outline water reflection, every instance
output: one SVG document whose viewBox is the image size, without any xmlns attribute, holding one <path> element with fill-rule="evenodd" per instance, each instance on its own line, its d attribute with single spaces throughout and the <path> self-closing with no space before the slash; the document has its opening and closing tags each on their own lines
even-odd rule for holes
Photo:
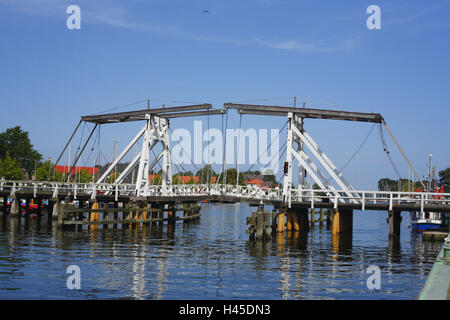
<svg viewBox="0 0 450 320">
<path fill-rule="evenodd" d="M 353 234 L 332 235 L 326 227 L 318 225 L 308 231 L 276 233 L 270 241 L 248 241 L 245 219 L 255 209 L 243 204 L 237 205 L 203 205 L 201 219 L 188 223 L 179 222 L 175 225 L 150 224 L 91 228 L 84 227 L 64 232 L 44 220 L 32 220 L 0 218 L 0 298 L 10 299 L 19 298 L 68 298 L 198 299 L 415 299 L 421 288 L 439 250 L 440 244 L 424 242 L 404 224 L 399 238 L 388 238 L 384 215 L 355 213 Z M 66 289 L 66 267 L 72 264 L 79 265 L 82 271 L 82 290 L 75 292 Z M 382 289 L 376 292 L 368 290 L 365 284 L 367 277 L 366 270 L 369 265 L 378 265 L 382 271 Z"/>
<path fill-rule="evenodd" d="M 353 234 L 351 233 L 340 233 L 336 234 L 331 234 L 331 243 L 333 254 L 332 256 L 334 261 L 341 260 L 351 260 L 352 247 L 353 239 Z"/>
</svg>

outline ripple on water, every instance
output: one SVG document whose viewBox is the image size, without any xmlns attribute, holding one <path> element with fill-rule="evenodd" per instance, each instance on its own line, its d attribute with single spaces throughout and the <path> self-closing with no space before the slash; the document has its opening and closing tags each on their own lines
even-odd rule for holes
<svg viewBox="0 0 450 320">
<path fill-rule="evenodd" d="M 62 232 L 45 224 L 38 226 L 31 222 L 27 224 L 0 223 L 0 298 L 7 299 L 416 299 L 439 250 L 439 245 L 424 243 L 408 229 L 408 217 L 404 215 L 400 240 L 396 242 L 388 241 L 385 212 L 354 213 L 354 233 L 350 240 L 342 238 L 337 245 L 325 226 L 312 228 L 307 235 L 287 234 L 281 242 L 276 236 L 271 242 L 257 243 L 249 241 L 245 232 L 247 228 L 245 219 L 254 209 L 244 205 L 207 205 L 202 207 L 202 217 L 198 222 L 187 224 L 177 223 L 174 233 L 168 232 L 167 226 L 159 227 L 128 228 L 69 231 Z M 82 290 L 68 290 L 66 285 L 67 277 L 66 268 L 72 264 L 80 265 Z M 371 290 L 367 288 L 367 266 L 377 265 L 381 271 L 381 290 Z"/>
</svg>

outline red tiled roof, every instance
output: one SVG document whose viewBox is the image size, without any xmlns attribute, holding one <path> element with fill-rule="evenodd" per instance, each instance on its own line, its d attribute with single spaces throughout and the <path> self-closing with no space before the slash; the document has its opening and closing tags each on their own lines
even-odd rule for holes
<svg viewBox="0 0 450 320">
<path fill-rule="evenodd" d="M 97 174 L 98 170 L 98 168 L 96 167 L 74 167 L 73 171 L 72 169 L 72 174 L 74 174 L 82 171 L 86 171 L 90 174 Z M 69 172 L 72 167 L 70 166 L 65 166 L 57 165 L 56 167 L 55 165 L 55 170 L 58 172 L 65 174 L 69 173 Z"/>
<path fill-rule="evenodd" d="M 257 178 L 250 180 L 245 180 L 245 183 L 248 184 L 255 184 L 262 188 L 268 188 L 268 185 L 263 183 L 265 182 L 264 181 L 260 179 L 255 179 Z"/>
</svg>

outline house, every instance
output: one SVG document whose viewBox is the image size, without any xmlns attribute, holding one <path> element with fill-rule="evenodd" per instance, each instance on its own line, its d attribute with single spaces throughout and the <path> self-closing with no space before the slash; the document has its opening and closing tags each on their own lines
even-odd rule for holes
<svg viewBox="0 0 450 320">
<path fill-rule="evenodd" d="M 98 170 L 98 168 L 96 167 L 79 167 L 75 166 L 72 171 L 71 174 L 79 173 L 79 172 L 83 171 L 87 171 L 90 175 L 94 175 L 97 174 Z M 64 174 L 68 174 L 72 168 L 72 166 L 64 166 L 59 165 L 55 166 L 55 171 Z"/>
<path fill-rule="evenodd" d="M 271 177 L 272 176 L 266 175 L 248 174 L 244 174 L 244 180 L 245 184 L 253 184 L 257 185 L 261 188 L 272 188 L 276 186 Z"/>
</svg>

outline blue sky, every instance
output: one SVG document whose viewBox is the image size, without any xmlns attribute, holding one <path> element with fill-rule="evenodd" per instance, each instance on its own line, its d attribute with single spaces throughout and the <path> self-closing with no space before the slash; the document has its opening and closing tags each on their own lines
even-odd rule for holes
<svg viewBox="0 0 450 320">
<path fill-rule="evenodd" d="M 19 124 L 30 133 L 32 142 L 45 158 L 55 159 L 81 116 L 95 113 L 149 98 L 153 104 L 179 105 L 185 103 L 211 103 L 218 109 L 225 102 L 251 101 L 263 104 L 292 105 L 294 96 L 309 107 L 381 113 L 420 174 L 425 174 L 428 154 L 432 154 L 435 165 L 440 170 L 450 166 L 449 128 L 450 110 L 450 1 L 301 1 L 277 0 L 217 1 L 145 0 L 113 1 L 0 0 L 0 131 Z M 350 158 L 371 128 L 370 124 L 307 119 L 305 128 L 339 168 Z M 375 188 L 379 177 L 397 178 L 383 151 L 377 129 L 373 131 L 367 142 L 344 172 L 350 182 L 358 188 Z M 102 128 L 102 146 L 104 154 L 110 157 L 114 138 L 119 138 L 119 149 L 141 126 L 135 123 Z M 243 120 L 243 128 L 282 128 L 285 119 L 247 116 Z M 66 25 L 66 9 L 71 3 L 81 7 L 81 30 L 67 30 Z M 368 30 L 366 26 L 366 7 L 376 3 L 381 9 L 381 30 Z M 393 157 L 403 176 L 408 177 L 407 166 L 389 139 Z M 192 123 L 185 119 L 172 121 L 172 127 L 192 128 Z M 238 116 L 233 112 L 230 116 L 229 127 L 238 127 Z M 220 118 L 211 121 L 211 125 L 220 128 Z M 121 110 L 144 107 L 142 103 Z"/>
</svg>

